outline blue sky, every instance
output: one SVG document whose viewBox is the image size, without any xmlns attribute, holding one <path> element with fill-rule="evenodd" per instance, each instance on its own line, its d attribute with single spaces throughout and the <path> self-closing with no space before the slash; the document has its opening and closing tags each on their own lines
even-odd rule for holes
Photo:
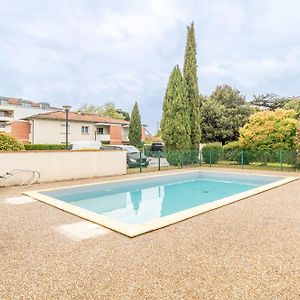
<svg viewBox="0 0 300 300">
<path fill-rule="evenodd" d="M 300 95 L 300 0 L 267 0 L 263 1 L 225 0 L 198 1 L 168 0 L 42 0 L 0 0 L 0 95 L 18 97 L 39 101 L 47 101 L 55 105 L 69 104 L 76 108 L 84 103 L 100 105 L 109 100 L 115 102 L 120 108 L 130 111 L 134 101 L 138 101 L 143 121 L 154 132 L 161 115 L 162 102 L 170 71 L 176 63 L 182 66 L 185 46 L 186 26 L 193 20 L 195 24 L 198 53 L 198 73 L 200 93 L 210 94 L 217 84 L 229 84 L 237 88 L 249 99 L 255 94 L 272 92 L 284 96 Z"/>
</svg>

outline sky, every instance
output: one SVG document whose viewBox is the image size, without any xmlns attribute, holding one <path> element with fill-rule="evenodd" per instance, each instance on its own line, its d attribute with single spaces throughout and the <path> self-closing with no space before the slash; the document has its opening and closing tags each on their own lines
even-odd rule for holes
<svg viewBox="0 0 300 300">
<path fill-rule="evenodd" d="M 163 98 L 171 70 L 177 63 L 182 69 L 186 37 L 186 26 L 194 21 L 196 31 L 199 89 L 202 94 L 209 95 L 217 85 L 228 84 L 238 89 L 250 101 L 257 94 L 273 93 L 283 96 L 300 96 L 300 0 L 209 0 L 58 0 L 0 0 L 0 95 L 27 99 L 39 102 L 46 101 L 55 106 L 69 104 L 75 109 L 85 103 L 99 105 L 111 100 L 119 107 L 130 112 L 136 100 L 138 103 L 143 123 L 147 124 L 150 131 L 154 134 L 161 117 Z"/>
</svg>

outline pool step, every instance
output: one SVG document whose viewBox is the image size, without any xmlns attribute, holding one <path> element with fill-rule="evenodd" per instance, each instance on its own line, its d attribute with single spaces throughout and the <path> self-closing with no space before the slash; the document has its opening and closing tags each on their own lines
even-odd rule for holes
<svg viewBox="0 0 300 300">
<path fill-rule="evenodd" d="M 67 237 L 75 241 L 79 241 L 83 240 L 97 237 L 105 235 L 112 232 L 110 231 L 112 230 L 106 229 L 106 228 L 88 221 L 82 221 L 74 223 L 61 225 L 56 228 L 57 231 Z"/>
</svg>

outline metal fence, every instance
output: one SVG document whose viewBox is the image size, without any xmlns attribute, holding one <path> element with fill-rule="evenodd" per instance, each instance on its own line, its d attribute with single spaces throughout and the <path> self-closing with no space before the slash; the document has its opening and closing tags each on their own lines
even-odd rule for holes
<svg viewBox="0 0 300 300">
<path fill-rule="evenodd" d="M 176 151 L 153 152 L 146 149 L 139 153 L 139 157 L 134 166 L 128 166 L 128 173 L 152 171 L 158 171 L 166 169 L 171 169 L 189 167 L 198 167 L 202 166 L 211 167 L 224 167 L 258 169 L 284 171 L 300 171 L 300 153 L 295 150 L 285 150 L 281 149 L 275 150 L 235 150 L 205 149 L 201 151 L 188 150 Z"/>
</svg>

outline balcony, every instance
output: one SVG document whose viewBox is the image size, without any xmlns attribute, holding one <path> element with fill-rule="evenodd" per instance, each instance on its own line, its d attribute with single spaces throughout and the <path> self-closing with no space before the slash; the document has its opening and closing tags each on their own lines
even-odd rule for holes
<svg viewBox="0 0 300 300">
<path fill-rule="evenodd" d="M 9 122 L 13 121 L 13 117 L 7 116 L 1 116 L 0 114 L 0 122 Z"/>
<path fill-rule="evenodd" d="M 97 140 L 103 142 L 109 142 L 110 140 L 110 134 L 97 134 Z"/>
</svg>

